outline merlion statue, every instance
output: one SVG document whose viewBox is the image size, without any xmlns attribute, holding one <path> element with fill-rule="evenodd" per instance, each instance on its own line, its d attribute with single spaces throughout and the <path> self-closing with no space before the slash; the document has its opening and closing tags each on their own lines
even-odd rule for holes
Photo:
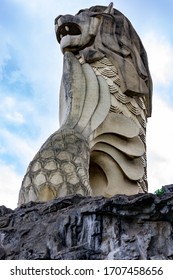
<svg viewBox="0 0 173 280">
<path fill-rule="evenodd" d="M 147 192 L 146 131 L 147 117 L 151 117 L 152 82 L 149 70 L 146 52 L 139 37 L 130 22 L 124 15 L 114 8 L 112 2 L 108 7 L 96 6 L 79 11 L 75 16 L 69 15 L 60 16 L 55 19 L 56 36 L 64 56 L 63 73 L 60 91 L 60 129 L 49 137 L 31 162 L 24 177 L 19 196 L 19 205 L 29 201 L 47 201 L 54 198 L 76 193 L 87 196 L 89 195 L 110 197 L 116 194 L 125 194 L 129 195 Z"/>
</svg>

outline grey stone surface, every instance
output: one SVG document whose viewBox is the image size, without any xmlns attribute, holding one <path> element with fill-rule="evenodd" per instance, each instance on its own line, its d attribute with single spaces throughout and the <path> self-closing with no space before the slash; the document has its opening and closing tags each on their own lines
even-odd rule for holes
<svg viewBox="0 0 173 280">
<path fill-rule="evenodd" d="M 30 259 L 34 260 L 43 259 L 54 259 L 58 260 L 65 259 L 72 260 L 76 259 L 97 260 L 111 260 L 115 259 L 124 260 L 131 260 L 146 259 L 150 260 L 163 259 L 173 259 L 173 193 L 166 192 L 161 195 L 147 194 L 141 194 L 129 196 L 121 195 L 117 195 L 111 198 L 97 197 L 86 197 L 79 195 L 73 195 L 63 198 L 58 198 L 51 201 L 42 203 L 30 202 L 14 210 L 9 209 L 4 206 L 0 206 L 0 259 Z"/>
<path fill-rule="evenodd" d="M 111 197 L 117 194 L 133 195 L 139 193 L 144 193 L 148 192 L 147 173 L 146 140 L 146 130 L 147 118 L 151 116 L 152 98 L 152 84 L 146 51 L 140 39 L 129 20 L 120 12 L 113 8 L 113 2 L 108 7 L 102 6 L 94 6 L 88 9 L 82 9 L 75 15 L 66 14 L 58 16 L 55 20 L 55 26 L 56 36 L 64 57 L 61 84 L 60 88 L 59 111 L 60 128 L 47 139 L 30 163 L 24 176 L 19 194 L 18 205 L 31 201 L 40 202 L 45 202 L 58 197 L 74 194 Z"/>
</svg>

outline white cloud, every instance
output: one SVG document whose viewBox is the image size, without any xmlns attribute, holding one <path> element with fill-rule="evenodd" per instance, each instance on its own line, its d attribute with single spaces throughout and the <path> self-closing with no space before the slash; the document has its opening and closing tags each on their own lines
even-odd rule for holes
<svg viewBox="0 0 173 280">
<path fill-rule="evenodd" d="M 173 166 L 173 147 L 172 143 L 173 135 L 173 128 L 172 124 L 173 116 L 173 111 L 171 107 L 166 103 L 162 99 L 155 95 L 153 99 L 153 116 L 149 119 L 147 132 L 147 143 L 148 165 L 149 191 L 153 192 L 155 190 L 160 188 L 164 185 L 173 183 L 173 174 L 172 170 Z"/>
<path fill-rule="evenodd" d="M 12 122 L 20 124 L 19 123 L 21 124 L 25 122 L 23 115 L 20 113 L 15 111 L 14 110 L 13 115 L 9 114 L 6 114 L 7 119 L 11 121 Z"/>
<path fill-rule="evenodd" d="M 171 86 L 173 82 L 173 46 L 170 41 L 166 37 L 159 34 L 155 31 L 152 31 L 143 37 L 143 42 L 148 54 L 149 65 L 154 86 L 153 93 L 153 108 L 152 117 L 148 120 L 147 135 L 147 145 L 148 165 L 148 169 L 149 191 L 153 192 L 158 189 L 165 185 L 173 183 L 173 174 L 172 170 L 173 162 L 173 150 L 172 146 L 173 132 L 173 126 L 171 125 L 173 118 L 173 110 L 172 105 L 165 101 L 170 100 L 172 94 L 171 90 Z"/>
<path fill-rule="evenodd" d="M 145 47 L 147 51 L 149 62 L 149 64 L 154 84 L 157 84 L 157 86 L 162 85 L 166 86 L 173 82 L 173 47 L 167 38 L 159 34 L 154 31 L 150 31 L 149 33 L 144 36 L 143 41 Z"/>
<path fill-rule="evenodd" d="M 6 129 L 1 129 L 0 132 L 1 138 L 3 138 L 5 143 L 5 146 L 6 150 L 13 154 L 19 162 L 25 166 L 30 162 L 35 154 L 35 152 L 34 148 L 36 145 L 36 143 L 34 147 L 34 143 L 31 143 L 25 138 L 26 139 L 22 139 L 22 137 L 17 135 L 16 134 L 11 132 Z M 33 144 L 33 146 L 31 145 Z"/>
<path fill-rule="evenodd" d="M 1 162 L 0 169 L 0 205 L 5 205 L 5 206 L 10 208 L 13 209 L 17 207 L 18 195 L 22 180 L 22 179 L 23 178 L 16 174 L 16 173 L 13 166 L 9 166 L 3 165 Z"/>
<path fill-rule="evenodd" d="M 4 120 L 5 119 L 13 123 L 22 124 L 25 122 L 24 116 L 21 111 L 20 113 L 18 110 L 18 104 L 17 106 L 16 101 L 13 97 L 9 96 L 5 96 L 5 98 L 3 99 L 1 99 L 0 108 L 0 112 Z"/>
</svg>

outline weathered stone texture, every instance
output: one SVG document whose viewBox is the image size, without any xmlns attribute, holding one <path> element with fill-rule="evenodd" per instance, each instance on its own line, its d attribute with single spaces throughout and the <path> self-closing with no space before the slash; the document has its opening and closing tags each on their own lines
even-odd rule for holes
<svg viewBox="0 0 173 280">
<path fill-rule="evenodd" d="M 0 259 L 70 259 L 68 260 L 81 259 L 93 260 L 118 259 L 134 260 L 143 259 L 173 259 L 173 193 L 169 192 L 161 195 L 147 194 L 140 194 L 131 196 L 117 195 L 111 198 L 97 197 L 84 197 L 80 195 L 74 195 L 63 198 L 58 198 L 48 202 L 42 203 L 30 202 L 14 210 L 9 209 L 4 206 L 0 206 Z"/>
<path fill-rule="evenodd" d="M 29 165 L 23 180 L 19 195 L 18 205 L 31 201 L 40 202 L 45 202 L 55 198 L 73 194 L 110 197 L 119 194 L 133 195 L 139 193 L 144 193 L 148 192 L 146 149 L 146 128 L 147 118 L 151 116 L 152 98 L 152 82 L 148 66 L 147 54 L 140 39 L 129 20 L 120 12 L 113 8 L 113 2 L 108 7 L 102 6 L 94 6 L 88 9 L 81 10 L 75 15 L 66 14 L 58 16 L 55 20 L 55 26 L 56 36 L 63 54 L 63 72 L 60 89 L 59 102 L 59 112 L 60 128 L 48 138 Z"/>
</svg>

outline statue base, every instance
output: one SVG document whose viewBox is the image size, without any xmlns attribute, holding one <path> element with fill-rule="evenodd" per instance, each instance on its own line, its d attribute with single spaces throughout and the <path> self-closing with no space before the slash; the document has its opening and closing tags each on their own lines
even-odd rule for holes
<svg viewBox="0 0 173 280">
<path fill-rule="evenodd" d="M 164 192 L 163 194 L 157 195 L 149 193 L 129 196 L 123 195 L 117 195 L 111 198 L 97 197 L 84 197 L 80 195 L 74 195 L 56 199 L 49 202 L 43 203 L 29 202 L 14 210 L 9 209 L 4 206 L 0 206 L 0 259 L 17 260 L 113 260 L 155 260 L 162 259 L 164 260 L 173 259 L 173 214 L 172 210 L 173 200 L 173 192 Z"/>
</svg>

